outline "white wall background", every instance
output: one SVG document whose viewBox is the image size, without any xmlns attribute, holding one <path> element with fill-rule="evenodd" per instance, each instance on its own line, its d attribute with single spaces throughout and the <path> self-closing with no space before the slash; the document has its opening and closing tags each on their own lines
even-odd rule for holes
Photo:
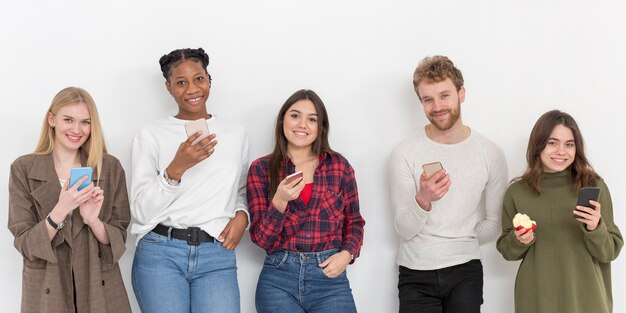
<svg viewBox="0 0 626 313">
<path fill-rule="evenodd" d="M 465 122 L 500 145 L 507 156 L 511 176 L 519 176 L 525 167 L 526 142 L 532 125 L 543 112 L 556 108 L 567 111 L 577 119 L 585 137 L 590 158 L 613 192 L 616 221 L 626 234 L 626 167 L 623 160 L 626 141 L 626 97 L 623 90 L 626 85 L 626 1 L 397 1 L 185 1 L 42 1 L 24 0 L 5 3 L 0 13 L 0 57 L 2 61 L 0 119 L 2 150 L 0 162 L 0 225 L 7 225 L 7 186 L 9 165 L 17 156 L 33 151 L 45 112 L 54 94 L 70 84 L 88 89 L 98 104 L 110 152 L 119 158 L 130 173 L 130 140 L 140 126 L 177 111 L 175 103 L 166 92 L 157 61 L 160 56 L 176 48 L 204 46 L 211 58 L 209 69 L 214 79 L 208 106 L 211 113 L 239 121 L 248 128 L 251 138 L 251 159 L 269 153 L 275 114 L 286 98 L 298 88 L 311 88 L 318 92 L 327 105 L 331 123 L 330 144 L 349 159 L 357 172 L 362 213 L 367 222 L 362 257 L 348 270 L 359 312 L 397 312 L 397 269 L 394 256 L 398 240 L 393 228 L 386 174 L 387 159 L 393 146 L 411 131 L 426 124 L 418 99 L 412 90 L 411 75 L 419 60 L 430 54 L 448 54 L 465 74 L 467 95 L 462 111 Z M 504 261 L 491 242 L 483 245 L 485 280 L 483 313 L 512 312 L 513 286 L 517 263 Z M 0 232 L 1 265 L 0 300 L 3 312 L 19 311 L 22 259 L 12 246 L 12 235 L 6 230 Z M 251 243 L 247 234 L 237 250 L 242 312 L 254 312 L 254 290 L 265 252 Z M 625 312 L 626 255 L 613 262 L 615 312 Z M 130 283 L 130 272 L 135 240 L 130 236 L 121 266 L 134 311 L 138 311 Z"/>
</svg>

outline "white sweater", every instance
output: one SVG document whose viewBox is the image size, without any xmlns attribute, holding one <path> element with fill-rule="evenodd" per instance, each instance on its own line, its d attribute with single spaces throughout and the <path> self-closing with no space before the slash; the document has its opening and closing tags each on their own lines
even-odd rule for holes
<svg viewBox="0 0 626 313">
<path fill-rule="evenodd" d="M 249 158 L 249 140 L 244 127 L 234 122 L 225 120 L 214 115 L 207 121 L 210 134 L 215 132 L 218 142 L 212 155 L 184 172 L 179 186 L 170 186 L 162 174 L 173 159 L 180 144 L 187 139 L 184 125 L 187 121 L 178 119 L 170 116 L 140 130 L 133 140 L 132 151 L 131 205 L 131 212 L 135 221 L 131 228 L 131 233 L 136 234 L 139 240 L 159 223 L 177 228 L 200 227 L 216 239 L 237 210 L 247 211 L 245 187 Z"/>
<path fill-rule="evenodd" d="M 465 263 L 473 259 L 480 259 L 479 241 L 494 239 L 500 232 L 502 199 L 508 184 L 508 173 L 506 161 L 503 153 L 499 147 L 473 130 L 468 138 L 457 144 L 440 144 L 428 138 L 422 129 L 408 137 L 396 146 L 390 160 L 390 173 L 391 193 L 395 227 L 401 238 L 397 259 L 399 265 L 416 270 L 433 270 Z M 432 202 L 431 211 L 424 211 L 417 203 L 415 199 L 423 164 L 440 161 L 451 179 L 450 189 L 440 200 Z"/>
</svg>

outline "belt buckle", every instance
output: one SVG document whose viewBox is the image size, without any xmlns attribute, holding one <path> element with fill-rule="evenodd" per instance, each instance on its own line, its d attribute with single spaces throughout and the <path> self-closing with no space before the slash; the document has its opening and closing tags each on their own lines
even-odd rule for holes
<svg viewBox="0 0 626 313">
<path fill-rule="evenodd" d="M 200 244 L 199 237 L 200 237 L 199 234 L 201 230 L 199 227 L 189 227 L 187 230 L 187 241 L 188 245 L 193 245 L 195 246 Z"/>
</svg>

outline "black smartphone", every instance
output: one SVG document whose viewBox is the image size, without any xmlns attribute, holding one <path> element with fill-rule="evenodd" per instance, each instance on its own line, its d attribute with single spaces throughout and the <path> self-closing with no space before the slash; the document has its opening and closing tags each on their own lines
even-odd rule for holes
<svg viewBox="0 0 626 313">
<path fill-rule="evenodd" d="M 592 200 L 597 201 L 600 193 L 600 188 L 596 187 L 582 187 L 580 190 L 578 195 L 577 206 L 583 206 L 596 209 L 595 208 L 589 201 Z M 575 218 L 579 218 L 580 217 L 575 215 L 574 214 Z"/>
</svg>

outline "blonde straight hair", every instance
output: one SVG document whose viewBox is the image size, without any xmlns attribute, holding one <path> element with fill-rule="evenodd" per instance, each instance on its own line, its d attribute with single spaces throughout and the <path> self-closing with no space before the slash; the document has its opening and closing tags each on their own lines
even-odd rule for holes
<svg viewBox="0 0 626 313">
<path fill-rule="evenodd" d="M 83 103 L 89 111 L 91 122 L 91 132 L 89 137 L 79 150 L 79 153 L 85 153 L 87 157 L 87 165 L 93 168 L 96 174 L 96 180 L 99 181 L 101 170 L 103 156 L 107 151 L 97 109 L 94 101 L 88 92 L 81 88 L 75 87 L 67 87 L 57 93 L 44 117 L 39 141 L 35 150 L 33 153 L 37 155 L 44 155 L 52 153 L 55 145 L 55 129 L 50 126 L 48 119 L 50 114 L 56 115 L 60 109 L 66 106 Z"/>
</svg>

